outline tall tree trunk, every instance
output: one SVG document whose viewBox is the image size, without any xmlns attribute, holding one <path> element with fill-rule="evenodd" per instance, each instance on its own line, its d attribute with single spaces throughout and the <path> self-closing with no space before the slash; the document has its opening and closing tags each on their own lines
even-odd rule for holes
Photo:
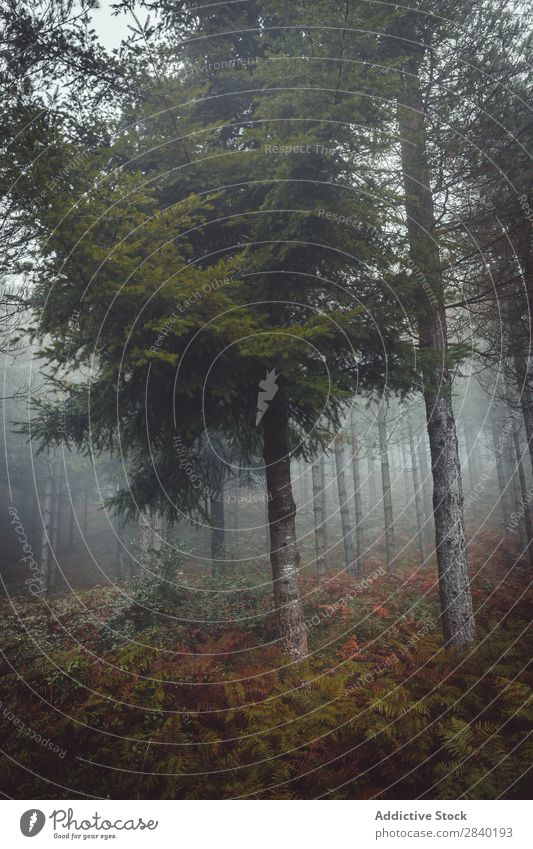
<svg viewBox="0 0 533 849">
<path fill-rule="evenodd" d="M 511 428 L 513 425 L 509 417 L 506 422 L 506 437 L 503 446 L 504 465 L 506 469 L 506 477 L 509 482 L 509 488 L 512 513 L 510 526 L 519 537 L 522 546 L 524 549 L 527 543 L 525 533 L 524 522 L 520 519 L 521 511 L 521 495 L 520 484 L 517 471 L 515 453 Z"/>
<path fill-rule="evenodd" d="M 405 443 L 405 435 L 403 427 L 399 433 L 401 457 L 401 475 L 404 487 L 405 499 L 405 505 L 407 506 L 410 501 L 410 493 L 408 469 L 409 467 L 407 447 Z"/>
<path fill-rule="evenodd" d="M 40 592 L 44 595 L 48 595 L 50 591 L 50 547 L 51 531 L 53 488 L 53 480 L 54 468 L 52 459 L 49 455 L 47 465 L 48 466 L 45 487 L 42 514 L 42 529 L 40 559 Z"/>
<path fill-rule="evenodd" d="M 369 512 L 371 515 L 377 506 L 378 498 L 376 480 L 376 469 L 372 449 L 369 449 L 367 456 L 367 470 L 368 480 L 369 502 Z"/>
<path fill-rule="evenodd" d="M 50 547 L 49 582 L 50 590 L 55 590 L 57 582 L 58 556 L 61 514 L 62 480 L 60 459 L 54 455 L 52 513 Z"/>
<path fill-rule="evenodd" d="M 417 301 L 419 344 L 422 365 L 427 424 L 432 461 L 433 483 L 433 504 L 443 632 L 445 644 L 463 649 L 476 639 L 476 633 L 467 561 L 460 465 L 456 429 L 452 404 L 443 284 L 428 164 L 424 105 L 419 82 L 417 60 L 407 62 L 398 101 L 398 121 L 401 140 L 401 155 L 411 267 L 416 280 L 420 282 Z"/>
<path fill-rule="evenodd" d="M 498 483 L 499 491 L 499 500 L 502 512 L 502 516 L 505 532 L 508 533 L 510 529 L 512 506 L 511 508 L 510 499 L 509 486 L 506 478 L 503 459 L 503 453 L 501 439 L 501 433 L 495 420 L 493 418 L 492 425 L 492 435 Z"/>
<path fill-rule="evenodd" d="M 435 534 L 433 520 L 433 501 L 431 489 L 431 477 L 429 468 L 427 451 L 424 443 L 421 438 L 418 445 L 418 457 L 421 481 L 421 486 L 424 508 L 426 519 L 425 535 L 426 549 L 433 549 L 434 543 L 434 536 Z"/>
<path fill-rule="evenodd" d="M 152 547 L 155 551 L 161 551 L 163 543 L 162 537 L 163 531 L 163 519 L 160 513 L 155 511 L 150 514 L 150 519 L 152 534 L 152 539 L 151 543 Z"/>
<path fill-rule="evenodd" d="M 533 565 L 533 538 L 531 518 L 529 507 L 529 501 L 523 464 L 519 435 L 514 414 L 511 410 L 512 422 L 512 434 L 517 472 L 520 489 L 521 503 L 520 508 L 523 518 L 523 523 L 525 539 L 525 546 L 527 549 L 530 565 Z"/>
<path fill-rule="evenodd" d="M 135 551 L 132 553 L 130 547 L 129 560 L 129 572 L 130 578 L 134 578 L 137 572 L 138 562 L 138 558 Z M 135 537 L 135 533 L 132 526 L 131 534 L 132 532 L 132 539 L 130 539 L 130 546 L 134 547 L 135 543 L 134 542 Z"/>
<path fill-rule="evenodd" d="M 308 488 L 308 484 L 306 472 L 306 466 L 304 461 L 298 462 L 298 473 L 300 484 L 300 490 L 302 506 L 305 510 L 307 507 L 307 503 L 309 495 Z"/>
<path fill-rule="evenodd" d="M 269 498 L 268 509 L 270 532 L 270 554 L 273 577 L 274 604 L 278 621 L 281 646 L 284 652 L 294 659 L 303 659 L 307 654 L 307 638 L 299 582 L 299 554 L 296 537 L 295 519 L 296 511 L 291 484 L 288 410 L 284 387 L 280 385 L 263 418 L 264 446 L 263 450 Z"/>
<path fill-rule="evenodd" d="M 152 528 L 151 528 L 149 516 L 144 514 L 143 512 L 139 512 L 138 518 L 139 536 L 139 548 L 142 555 L 146 555 L 150 550 L 152 543 Z"/>
<path fill-rule="evenodd" d="M 88 525 L 88 494 L 86 490 L 84 491 L 83 510 L 83 525 L 82 523 L 84 541 L 87 537 Z"/>
<path fill-rule="evenodd" d="M 36 484 L 32 490 L 31 503 L 31 539 L 34 547 L 36 550 L 41 541 L 41 536 L 40 532 L 41 526 L 41 520 L 39 506 L 39 496 Z"/>
<path fill-rule="evenodd" d="M 345 555 L 345 562 L 348 573 L 352 575 L 356 574 L 354 558 L 351 523 L 350 519 L 344 467 L 344 455 L 342 439 L 342 434 L 335 439 L 334 448 L 337 481 L 340 509 L 341 526 Z"/>
<path fill-rule="evenodd" d="M 328 561 L 328 518 L 327 505 L 326 482 L 326 477 L 325 458 L 323 453 L 320 458 L 320 477 L 321 499 L 321 504 L 323 519 L 324 554 L 324 568 L 327 569 Z"/>
<path fill-rule="evenodd" d="M 75 511 L 73 499 L 70 505 L 69 516 L 68 541 L 68 546 L 69 550 L 72 550 L 74 546 L 74 533 Z"/>
<path fill-rule="evenodd" d="M 323 505 L 321 487 L 321 478 L 319 460 L 316 460 L 312 465 L 311 469 L 312 473 L 313 503 L 315 538 L 316 562 L 316 573 L 319 578 L 325 575 L 325 556 L 324 522 Z"/>
<path fill-rule="evenodd" d="M 416 515 L 418 533 L 417 536 L 420 558 L 420 562 L 424 564 L 426 560 L 427 556 L 425 534 L 425 527 L 426 519 L 423 502 L 423 495 L 419 478 L 413 431 L 412 424 L 409 416 L 407 420 L 409 446 L 410 452 Z"/>
<path fill-rule="evenodd" d="M 235 532 L 239 530 L 239 502 L 241 490 L 240 484 L 240 480 L 236 479 L 234 483 L 234 496 L 232 514 L 232 526 Z M 238 540 L 238 534 L 233 535 L 236 543 Z"/>
<path fill-rule="evenodd" d="M 116 540 L 115 564 L 116 574 L 117 581 L 123 581 L 125 577 L 125 528 L 126 524 L 124 518 L 120 513 L 116 513 L 114 524 Z M 120 483 L 116 483 L 116 493 L 120 492 Z"/>
<path fill-rule="evenodd" d="M 225 527 L 224 504 L 223 497 L 216 498 L 211 498 L 210 520 L 211 518 L 211 551 L 212 569 L 213 575 L 218 575 L 222 570 L 224 565 L 225 551 Z"/>
<path fill-rule="evenodd" d="M 527 367 L 525 359 L 522 354 L 516 354 L 514 358 L 516 372 L 520 388 L 519 392 L 520 404 L 524 421 L 527 442 L 531 466 L 533 471 L 533 393 L 531 389 Z"/>
<path fill-rule="evenodd" d="M 387 439 L 386 400 L 383 396 L 378 408 L 378 427 L 382 480 L 386 557 L 387 570 L 392 571 L 396 552 L 393 509 L 390 479 L 389 457 Z"/>
<path fill-rule="evenodd" d="M 465 422 L 463 422 L 463 428 L 465 439 L 465 443 L 467 458 L 467 462 L 470 486 L 470 491 L 474 490 L 479 478 L 477 459 L 477 453 L 475 443 L 469 425 Z"/>
<path fill-rule="evenodd" d="M 266 551 L 269 552 L 270 542 L 270 531 L 268 511 L 268 490 L 266 490 L 265 493 L 265 535 Z"/>
<path fill-rule="evenodd" d="M 352 456 L 352 471 L 354 491 L 355 527 L 356 551 L 356 573 L 360 576 L 364 575 L 365 568 L 364 557 L 364 546 L 365 542 L 364 531 L 364 516 L 362 498 L 360 466 L 359 453 L 359 447 L 357 437 L 357 424 L 354 410 L 351 410 L 350 419 L 351 446 Z"/>
<path fill-rule="evenodd" d="M 125 563 L 124 538 L 123 540 L 124 532 L 124 523 L 120 515 L 117 514 L 115 521 L 116 545 L 116 555 L 115 559 L 116 575 L 118 581 L 124 580 L 125 575 Z"/>
</svg>

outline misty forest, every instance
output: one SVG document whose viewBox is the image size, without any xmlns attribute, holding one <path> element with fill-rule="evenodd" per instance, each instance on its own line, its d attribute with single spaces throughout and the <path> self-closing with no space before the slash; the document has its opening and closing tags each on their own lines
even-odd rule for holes
<svg viewBox="0 0 533 849">
<path fill-rule="evenodd" d="M 0 793 L 7 799 L 525 799 L 531 793 L 533 754 L 532 583 L 533 573 L 533 223 L 532 12 L 523 0 L 413 0 L 403 5 L 365 0 L 243 0 L 202 4 L 176 0 L 28 0 L 0 0 L 0 356 L 2 365 Z M 104 26 L 121 28 L 113 44 L 101 37 Z"/>
</svg>

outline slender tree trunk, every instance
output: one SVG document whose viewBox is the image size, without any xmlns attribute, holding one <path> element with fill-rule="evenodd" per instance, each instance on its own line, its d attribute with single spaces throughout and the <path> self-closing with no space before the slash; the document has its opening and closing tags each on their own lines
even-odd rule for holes
<svg viewBox="0 0 533 849">
<path fill-rule="evenodd" d="M 87 537 L 88 525 L 88 495 L 87 491 L 84 491 L 83 512 L 83 534 L 85 541 Z"/>
<path fill-rule="evenodd" d="M 152 529 L 151 529 L 149 516 L 145 515 L 143 512 L 139 512 L 138 518 L 139 534 L 139 548 L 142 555 L 146 555 L 150 550 L 152 543 Z"/>
<path fill-rule="evenodd" d="M 115 521 L 116 543 L 116 556 L 115 560 L 116 570 L 116 576 L 118 581 L 123 580 L 125 575 L 125 563 L 124 540 L 123 538 L 124 534 L 124 524 L 120 515 L 117 515 Z"/>
<path fill-rule="evenodd" d="M 57 582 L 57 563 L 59 543 L 61 512 L 62 480 L 61 471 L 61 465 L 58 457 L 54 457 L 53 486 L 52 513 L 50 548 L 49 585 L 51 590 L 55 590 Z"/>
<path fill-rule="evenodd" d="M 355 411 L 352 409 L 350 417 L 352 459 L 352 471 L 354 491 L 355 527 L 356 551 L 356 571 L 359 576 L 364 575 L 365 567 L 364 557 L 365 549 L 364 524 L 364 516 L 362 498 L 360 466 L 359 453 L 359 447 L 357 437 L 357 427 L 355 415 Z"/>
<path fill-rule="evenodd" d="M 31 517 L 31 535 L 32 543 L 36 549 L 41 542 L 41 536 L 39 532 L 41 527 L 39 504 L 39 498 L 37 486 L 36 485 L 32 492 Z"/>
<path fill-rule="evenodd" d="M 115 526 L 116 544 L 115 561 L 116 577 L 118 581 L 124 580 L 125 574 L 125 554 L 124 549 L 125 523 L 123 518 L 120 513 L 115 514 L 114 528 Z M 118 493 L 120 489 L 120 483 L 116 483 L 116 492 Z"/>
<path fill-rule="evenodd" d="M 138 559 L 135 551 L 131 552 L 131 548 L 135 549 L 135 533 L 132 526 L 132 540 L 131 538 L 130 543 L 129 566 L 129 570 L 130 578 L 135 577 L 137 571 L 138 563 Z M 140 523 L 140 516 L 139 518 L 139 525 Z"/>
<path fill-rule="evenodd" d="M 521 392 L 521 406 L 524 422 L 529 455 L 532 470 L 533 472 L 533 396 L 528 387 L 528 390 Z"/>
<path fill-rule="evenodd" d="M 389 457 L 387 439 L 386 404 L 385 397 L 380 402 L 378 409 L 378 427 L 381 464 L 383 499 L 384 521 L 386 552 L 386 563 L 388 572 L 392 571 L 396 552 L 393 509 L 390 479 Z"/>
<path fill-rule="evenodd" d="M 531 466 L 533 471 L 533 394 L 530 386 L 526 363 L 522 354 L 516 354 L 514 358 L 516 372 L 520 388 L 520 404 L 524 421 L 527 442 Z"/>
<path fill-rule="evenodd" d="M 307 637 L 299 584 L 299 552 L 297 547 L 295 521 L 296 509 L 291 486 L 288 410 L 284 388 L 281 384 L 263 418 L 264 447 L 263 451 L 267 479 L 272 573 L 275 609 L 278 619 L 280 640 L 283 651 L 295 660 L 303 659 L 307 654 Z"/>
<path fill-rule="evenodd" d="M 412 59 L 406 66 L 398 102 L 398 119 L 401 142 L 401 154 L 411 266 L 414 278 L 420 283 L 417 302 L 419 343 L 424 383 L 424 395 L 433 474 L 433 501 L 442 623 L 445 644 L 461 649 L 475 641 L 476 633 L 468 570 L 464 524 L 461 476 L 456 429 L 452 406 L 451 381 L 448 365 L 447 334 L 443 284 L 428 164 L 424 104 L 420 88 L 417 63 Z"/>
<path fill-rule="evenodd" d="M 373 513 L 377 505 L 378 500 L 376 480 L 376 472 L 373 454 L 371 449 L 367 455 L 368 484 L 369 496 L 369 513 Z"/>
<path fill-rule="evenodd" d="M 156 551 L 161 551 L 163 543 L 162 537 L 163 531 L 163 518 L 159 512 L 155 511 L 151 513 L 150 519 L 152 534 L 152 538 L 151 542 L 152 548 Z"/>
<path fill-rule="evenodd" d="M 411 457 L 411 462 L 417 524 L 418 531 L 417 536 L 420 558 L 420 562 L 424 565 L 427 555 L 425 536 L 425 527 L 426 519 L 423 502 L 423 495 L 419 479 L 412 424 L 409 418 L 407 420 L 409 446 Z"/>
<path fill-rule="evenodd" d="M 327 505 L 326 482 L 326 477 L 325 458 L 323 453 L 320 458 L 320 477 L 321 499 L 321 504 L 323 519 L 324 554 L 324 569 L 327 570 L 328 560 L 328 518 Z"/>
<path fill-rule="evenodd" d="M 477 483 L 479 475 L 478 470 L 476 446 L 470 428 L 467 423 L 463 423 L 463 428 L 465 439 L 465 444 L 467 456 L 467 462 L 470 486 L 470 491 L 474 490 Z"/>
<path fill-rule="evenodd" d="M 527 543 L 523 521 L 520 519 L 521 511 L 521 498 L 520 485 L 517 472 L 513 439 L 511 429 L 513 425 L 509 417 L 506 422 L 507 435 L 503 446 L 504 466 L 506 469 L 506 477 L 509 482 L 510 498 L 512 512 L 510 526 L 519 537 L 522 546 L 524 549 Z"/>
<path fill-rule="evenodd" d="M 266 539 L 265 537 L 266 547 L 266 551 L 269 552 L 270 542 L 270 531 L 268 511 L 268 489 L 265 492 L 265 531 Z"/>
<path fill-rule="evenodd" d="M 492 434 L 499 491 L 500 496 L 499 500 L 502 512 L 502 517 L 504 525 L 505 533 L 509 533 L 511 520 L 511 515 L 512 509 L 510 504 L 509 489 L 506 479 L 503 458 L 503 454 L 501 440 L 501 431 L 499 431 L 496 421 L 492 420 Z"/>
<path fill-rule="evenodd" d="M 356 575 L 353 546 L 351 523 L 350 519 L 344 467 L 344 454 L 343 449 L 342 436 L 335 438 L 334 449 L 337 481 L 340 509 L 341 526 L 345 555 L 345 562 L 348 573 L 352 575 Z"/>
<path fill-rule="evenodd" d="M 222 497 L 218 498 L 211 498 L 211 508 L 210 512 L 211 524 L 211 549 L 212 569 L 213 575 L 218 575 L 222 570 L 224 564 L 225 552 L 225 528 L 224 503 Z"/>
<path fill-rule="evenodd" d="M 522 549 L 525 550 L 528 543 L 522 510 L 521 489 L 515 455 L 514 446 L 510 444 L 509 449 L 509 465 L 511 469 L 511 475 L 514 493 L 514 513 L 517 522 L 516 526 Z"/>
<path fill-rule="evenodd" d="M 234 483 L 234 493 L 235 499 L 233 503 L 233 527 L 235 531 L 239 531 L 239 502 L 241 490 L 239 478 Z M 238 534 L 235 534 L 235 540 L 238 541 Z"/>
<path fill-rule="evenodd" d="M 74 530 L 75 510 L 73 500 L 70 505 L 69 516 L 68 542 L 68 549 L 71 550 L 74 548 Z"/>
<path fill-rule="evenodd" d="M 406 506 L 410 503 L 410 493 L 408 469 L 409 467 L 407 447 L 406 447 L 404 435 L 404 430 L 403 428 L 399 435 L 402 464 L 401 468 L 402 470 L 402 479 L 404 487 L 404 497 Z"/>
<path fill-rule="evenodd" d="M 40 592 L 44 595 L 48 596 L 50 589 L 50 548 L 52 509 L 53 491 L 53 461 L 49 456 L 48 461 L 48 468 L 45 486 L 42 514 L 42 530 L 40 560 Z"/>
<path fill-rule="evenodd" d="M 298 472 L 300 484 L 300 490 L 302 506 L 305 511 L 307 508 L 307 502 L 309 497 L 308 484 L 306 473 L 306 469 L 305 462 L 298 462 Z"/>
<path fill-rule="evenodd" d="M 425 532 L 426 549 L 433 550 L 435 533 L 433 522 L 433 502 L 431 488 L 431 479 L 426 448 L 421 438 L 418 447 L 418 457 L 421 480 L 421 487 L 425 514 L 427 519 L 426 523 Z"/>
<path fill-rule="evenodd" d="M 523 523 L 525 539 L 525 546 L 527 549 L 530 565 L 533 565 L 533 538 L 531 518 L 529 507 L 529 501 L 523 464 L 519 435 L 514 415 L 511 411 L 512 421 L 512 433 L 516 465 L 520 490 L 520 509 L 523 516 Z"/>
<path fill-rule="evenodd" d="M 307 501 L 309 497 L 309 489 L 308 470 L 305 461 L 302 464 L 303 485 L 304 499 Z"/>
<path fill-rule="evenodd" d="M 325 551 L 324 526 L 324 519 L 321 486 L 321 478 L 319 460 L 316 460 L 311 466 L 312 476 L 313 502 L 315 537 L 316 563 L 316 573 L 319 578 L 325 575 L 325 561 L 324 557 Z"/>
</svg>

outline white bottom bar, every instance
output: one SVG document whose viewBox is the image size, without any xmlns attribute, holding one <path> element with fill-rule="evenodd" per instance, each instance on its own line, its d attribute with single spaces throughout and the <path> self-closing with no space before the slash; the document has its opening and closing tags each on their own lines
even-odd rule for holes
<svg viewBox="0 0 533 849">
<path fill-rule="evenodd" d="M 425 849 L 451 847 L 501 847 L 511 849 L 529 849 L 533 846 L 530 803 L 526 801 L 441 801 L 435 802 L 323 801 L 145 801 L 85 801 L 4 801 L 2 812 L 2 842 L 5 847 L 27 846 L 30 838 L 35 837 L 35 847 L 68 845 L 186 847 L 190 849 L 282 849 L 297 845 L 303 849 L 319 849 L 383 847 L 404 847 Z"/>
</svg>

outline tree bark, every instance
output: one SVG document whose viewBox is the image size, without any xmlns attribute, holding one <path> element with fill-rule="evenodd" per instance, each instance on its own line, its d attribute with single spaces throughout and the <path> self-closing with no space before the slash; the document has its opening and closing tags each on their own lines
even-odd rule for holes
<svg viewBox="0 0 533 849">
<path fill-rule="evenodd" d="M 434 535 L 433 512 L 431 486 L 431 480 L 426 447 L 421 438 L 418 445 L 418 456 L 421 480 L 421 485 L 424 508 L 426 519 L 425 537 L 426 547 L 432 549 L 434 544 Z"/>
<path fill-rule="evenodd" d="M 533 566 L 533 538 L 531 518 L 529 507 L 529 501 L 523 464 L 519 435 L 514 415 L 511 411 L 512 421 L 512 433 L 516 465 L 520 489 L 521 501 L 520 509 L 523 515 L 523 522 L 525 541 L 525 546 L 527 550 L 530 565 Z"/>
<path fill-rule="evenodd" d="M 324 554 L 324 568 L 327 569 L 328 561 L 328 517 L 327 506 L 326 483 L 326 479 L 325 458 L 323 453 L 320 458 L 320 477 L 321 499 L 321 504 L 323 519 Z"/>
<path fill-rule="evenodd" d="M 83 511 L 83 534 L 84 540 L 86 540 L 88 528 L 88 495 L 87 491 L 84 492 Z"/>
<path fill-rule="evenodd" d="M 344 454 L 342 441 L 342 436 L 335 438 L 334 449 L 337 481 L 340 509 L 341 526 L 345 555 L 345 562 L 348 573 L 352 575 L 356 575 L 352 536 L 352 531 L 349 510 L 349 505 L 346 488 L 344 465 Z"/>
<path fill-rule="evenodd" d="M 306 467 L 305 462 L 299 462 L 298 465 L 298 473 L 300 480 L 300 489 L 302 502 L 302 506 L 305 510 L 307 507 L 307 502 L 309 497 L 307 476 L 306 471 Z"/>
<path fill-rule="evenodd" d="M 39 498 L 37 485 L 32 489 L 31 504 L 31 537 L 32 543 L 35 549 L 39 546 L 41 539 L 40 528 L 41 530 L 41 521 L 39 505 Z"/>
<path fill-rule="evenodd" d="M 519 390 L 520 404 L 524 421 L 527 442 L 531 466 L 533 471 L 533 394 L 530 387 L 528 371 L 524 358 L 522 354 L 516 354 L 514 358 L 515 364 L 515 369 L 519 384 Z"/>
<path fill-rule="evenodd" d="M 75 511 L 73 499 L 70 505 L 69 518 L 68 543 L 69 550 L 72 550 L 74 546 L 74 529 Z"/>
<path fill-rule="evenodd" d="M 351 446 L 352 456 L 352 471 L 354 490 L 355 528 L 356 552 L 356 574 L 363 577 L 365 571 L 364 554 L 364 516 L 362 500 L 361 480 L 359 454 L 359 447 L 357 437 L 357 429 L 355 413 L 352 409 L 350 417 Z"/>
<path fill-rule="evenodd" d="M 387 439 L 386 404 L 386 399 L 382 398 L 378 408 L 378 422 L 379 444 L 381 464 L 383 499 L 384 519 L 386 554 L 386 565 L 389 572 L 393 569 L 396 551 L 392 497 L 390 479 L 389 457 Z"/>
<path fill-rule="evenodd" d="M 369 498 L 369 513 L 373 513 L 377 505 L 378 498 L 376 480 L 376 472 L 373 454 L 371 449 L 367 455 L 368 484 Z"/>
<path fill-rule="evenodd" d="M 211 498 L 210 506 L 211 532 L 211 551 L 212 569 L 213 575 L 220 574 L 225 556 L 225 527 L 224 504 L 223 497 L 216 498 Z"/>
<path fill-rule="evenodd" d="M 444 295 L 434 208 L 429 176 L 424 105 L 419 82 L 417 61 L 413 59 L 406 66 L 398 101 L 398 119 L 401 142 L 401 157 L 411 266 L 415 280 L 419 281 L 417 295 L 419 346 L 421 356 L 427 423 L 432 462 L 433 484 L 433 499 L 442 624 L 445 644 L 461 649 L 475 641 L 476 634 L 466 552 L 461 477 L 456 428 L 452 405 Z"/>
<path fill-rule="evenodd" d="M 124 523 L 120 515 L 117 515 L 115 521 L 116 545 L 116 556 L 115 560 L 116 570 L 116 576 L 118 581 L 124 580 L 125 575 L 125 562 L 124 539 L 123 540 L 124 532 Z"/>
<path fill-rule="evenodd" d="M 152 540 L 151 544 L 154 551 L 161 551 L 163 544 L 162 536 L 163 532 L 163 519 L 160 513 L 155 511 L 150 514 L 150 519 L 152 534 Z"/>
<path fill-rule="evenodd" d="M 139 512 L 138 520 L 139 532 L 139 548 L 142 555 L 146 555 L 150 550 L 152 543 L 152 531 L 149 518 L 143 512 Z"/>
<path fill-rule="evenodd" d="M 509 485 L 506 479 L 503 457 L 503 453 L 501 441 L 501 433 L 495 420 L 492 420 L 492 435 L 499 491 L 500 496 L 499 500 L 502 512 L 502 516 L 505 533 L 509 533 L 510 529 L 512 507 L 510 503 Z"/>
<path fill-rule="evenodd" d="M 402 464 L 400 470 L 403 477 L 406 471 L 409 464 L 407 458 L 407 453 L 405 445 L 405 435 L 402 428 L 398 433 L 398 438 L 400 441 L 400 452 L 402 456 Z"/>
<path fill-rule="evenodd" d="M 270 555 L 273 578 L 274 601 L 282 650 L 293 659 L 300 660 L 307 656 L 307 639 L 299 583 L 299 554 L 296 538 L 295 518 L 296 512 L 291 483 L 288 410 L 284 387 L 279 385 L 278 390 L 263 418 L 264 447 L 263 452 L 266 469 L 267 486 L 269 498 L 268 509 L 270 532 Z"/>
<path fill-rule="evenodd" d="M 521 545 L 525 548 L 527 543 L 525 532 L 524 524 L 520 517 L 521 505 L 521 493 L 512 434 L 512 423 L 510 418 L 506 419 L 506 437 L 503 446 L 504 467 L 506 468 L 506 477 L 509 482 L 509 487 L 511 507 L 512 512 L 510 526 L 515 533 L 519 536 Z"/>
<path fill-rule="evenodd" d="M 312 465 L 311 469 L 312 473 L 313 503 L 315 538 L 316 564 L 316 573 L 319 578 L 324 576 L 325 572 L 325 556 L 324 519 L 321 486 L 321 478 L 319 460 L 316 460 Z"/>
<path fill-rule="evenodd" d="M 477 460 L 477 452 L 475 444 L 470 428 L 467 423 L 463 422 L 463 427 L 467 457 L 468 473 L 469 474 L 470 490 L 473 491 L 478 481 L 479 476 Z"/>
<path fill-rule="evenodd" d="M 52 508 L 53 490 L 53 462 L 49 456 L 48 461 L 48 466 L 43 503 L 42 518 L 42 529 L 40 559 L 40 590 L 41 594 L 48 596 L 50 589 L 50 547 Z"/>
<path fill-rule="evenodd" d="M 266 488 L 265 493 L 265 504 L 264 508 L 265 514 L 265 535 L 266 551 L 269 551 L 270 541 L 270 531 L 268 511 L 268 491 Z"/>
<path fill-rule="evenodd" d="M 417 536 L 420 558 L 420 562 L 424 564 L 427 557 L 425 534 L 425 529 L 426 519 L 423 501 L 423 494 L 419 479 L 412 424 L 409 418 L 407 420 L 409 447 L 410 451 L 416 515 L 418 532 Z"/>
<path fill-rule="evenodd" d="M 232 514 L 232 526 L 235 532 L 239 530 L 239 501 L 241 489 L 239 479 L 236 479 L 234 485 L 234 496 Z M 239 540 L 238 539 L 238 534 L 234 534 L 235 541 Z"/>
<path fill-rule="evenodd" d="M 55 590 L 57 582 L 58 554 L 60 529 L 61 511 L 62 481 L 60 459 L 54 456 L 53 465 L 53 487 L 52 510 L 50 547 L 49 580 L 49 587 L 51 591 Z"/>
</svg>

